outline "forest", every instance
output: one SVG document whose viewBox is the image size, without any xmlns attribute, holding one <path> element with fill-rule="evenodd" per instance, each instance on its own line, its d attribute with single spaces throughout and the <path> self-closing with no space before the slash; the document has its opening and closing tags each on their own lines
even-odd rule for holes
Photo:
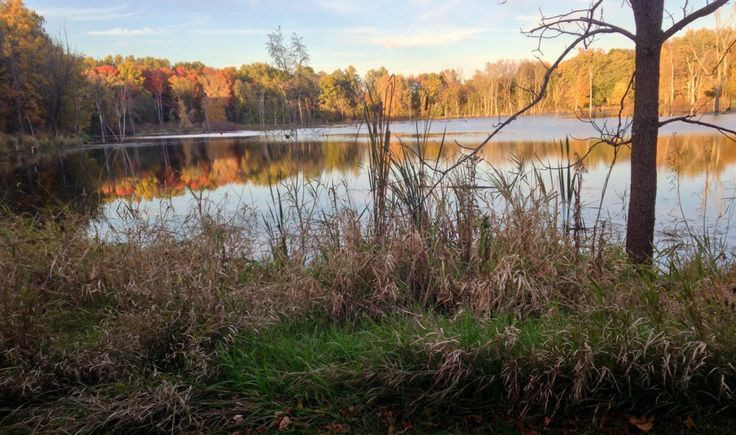
<svg viewBox="0 0 736 435">
<path fill-rule="evenodd" d="M 26 7 L 22 0 L 0 1 L 0 131 L 19 148 L 25 136 L 46 137 L 58 142 L 60 137 L 85 137 L 104 142 L 119 142 L 142 131 L 187 130 L 221 131 L 243 125 L 263 128 L 288 125 L 306 125 L 363 119 L 364 102 L 384 100 L 391 117 L 402 119 L 449 117 L 493 117 L 511 114 L 530 102 L 548 67 L 538 60 L 501 60 L 490 63 L 469 75 L 454 69 L 409 76 L 379 68 L 361 75 L 351 66 L 331 72 L 316 72 L 309 64 L 307 48 L 298 35 L 285 36 L 279 27 L 269 35 L 264 52 L 273 62 L 256 62 L 238 67 L 214 68 L 197 61 L 173 63 L 166 59 L 113 55 L 97 60 L 75 52 L 67 41 L 52 38 L 43 30 L 44 18 Z M 729 27 L 691 30 L 664 44 L 661 61 L 660 114 L 667 115 L 707 110 L 718 112 L 729 111 L 736 88 L 736 69 L 728 46 L 735 32 Z M 626 92 L 633 71 L 634 51 L 626 49 L 579 49 L 576 55 L 563 62 L 553 76 L 544 98 L 530 113 L 568 113 L 592 117 L 618 109 L 623 98 L 629 107 L 634 95 Z"/>
</svg>

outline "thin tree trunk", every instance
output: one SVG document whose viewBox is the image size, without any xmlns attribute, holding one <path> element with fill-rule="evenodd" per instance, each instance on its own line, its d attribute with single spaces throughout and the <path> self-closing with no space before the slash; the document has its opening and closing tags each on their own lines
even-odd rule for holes
<svg viewBox="0 0 736 435">
<path fill-rule="evenodd" d="M 659 121 L 659 97 L 660 63 L 662 40 L 663 0 L 631 0 L 637 31 L 635 83 L 634 87 L 635 101 L 632 131 L 631 186 L 627 226 L 626 249 L 633 262 L 646 264 L 652 261 L 654 236 L 657 183 L 657 169 L 656 164 Z"/>
<path fill-rule="evenodd" d="M 669 108 L 669 116 L 673 116 L 673 103 L 675 95 L 675 83 L 674 85 L 675 77 L 674 60 L 673 43 L 671 42 L 669 43 L 670 61 L 670 85 Z"/>
<path fill-rule="evenodd" d="M 161 93 L 157 93 L 156 96 L 155 103 L 156 101 L 156 108 L 157 116 L 159 123 L 160 126 L 163 126 L 163 112 L 162 101 L 162 97 Z"/>
<path fill-rule="evenodd" d="M 104 121 L 102 109 L 100 104 L 99 99 L 96 99 L 96 105 L 98 112 L 100 125 L 102 140 L 103 143 L 106 143 L 105 122 Z"/>
<path fill-rule="evenodd" d="M 262 129 L 265 129 L 265 91 L 261 91 L 260 102 L 259 110 L 260 112 L 260 117 L 261 125 Z"/>
<path fill-rule="evenodd" d="M 593 115 L 593 68 L 591 64 L 589 67 L 589 119 L 592 119 Z"/>
<path fill-rule="evenodd" d="M 132 97 L 129 89 L 126 84 L 125 92 L 125 96 L 126 112 L 128 115 L 130 121 L 130 125 L 132 130 L 132 135 L 135 136 L 136 134 L 135 123 L 133 113 L 133 107 L 131 103 Z"/>
<path fill-rule="evenodd" d="M 303 113 L 302 106 L 302 101 L 300 96 L 298 99 L 298 109 L 299 121 L 300 125 L 304 125 Z"/>
<path fill-rule="evenodd" d="M 13 50 L 10 55 L 9 61 L 8 61 L 13 83 L 13 95 L 16 112 L 17 123 L 18 123 L 17 127 L 19 131 L 19 142 L 22 148 L 24 141 L 23 137 L 24 133 L 22 107 L 22 101 L 21 97 L 22 91 L 21 82 L 15 56 L 15 44 L 12 44 Z M 18 151 L 18 147 L 16 144 L 16 151 Z"/>
</svg>

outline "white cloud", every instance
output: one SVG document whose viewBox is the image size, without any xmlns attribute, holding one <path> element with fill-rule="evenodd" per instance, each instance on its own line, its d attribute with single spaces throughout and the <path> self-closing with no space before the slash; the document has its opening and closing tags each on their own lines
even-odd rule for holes
<svg viewBox="0 0 736 435">
<path fill-rule="evenodd" d="M 135 29 L 129 28 L 117 27 L 99 31 L 92 31 L 88 32 L 89 35 L 94 36 L 136 36 L 155 35 L 160 34 L 164 31 L 159 28 L 152 28 L 148 27 Z"/>
<path fill-rule="evenodd" d="M 115 36 L 120 37 L 170 34 L 174 33 L 179 34 L 213 36 L 260 35 L 265 35 L 270 31 L 261 29 L 232 28 L 232 29 L 205 28 L 190 24 L 177 25 L 151 28 L 153 27 L 136 28 L 118 27 L 101 30 L 90 31 L 86 34 L 93 36 Z"/>
<path fill-rule="evenodd" d="M 484 32 L 484 29 L 477 28 L 463 29 L 450 29 L 430 31 L 426 30 L 404 32 L 400 33 L 384 30 L 372 28 L 353 28 L 348 32 L 357 36 L 358 41 L 371 45 L 380 46 L 386 48 L 403 48 L 426 47 L 445 45 L 462 41 L 480 33 Z"/>
<path fill-rule="evenodd" d="M 70 7 L 52 8 L 37 10 L 38 13 L 46 18 L 61 18 L 70 21 L 101 21 L 125 18 L 140 14 L 140 10 L 134 11 L 129 10 L 127 3 L 118 6 L 103 8 L 76 8 Z"/>
</svg>

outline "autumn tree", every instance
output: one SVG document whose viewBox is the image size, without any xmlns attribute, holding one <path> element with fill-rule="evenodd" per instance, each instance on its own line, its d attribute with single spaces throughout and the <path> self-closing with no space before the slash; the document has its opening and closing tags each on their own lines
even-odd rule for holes
<svg viewBox="0 0 736 435">
<path fill-rule="evenodd" d="M 387 69 L 382 67 L 378 69 L 368 71 L 366 74 L 363 92 L 363 102 L 370 106 L 380 104 L 387 115 L 393 117 L 403 117 L 409 115 L 411 106 L 412 99 L 411 90 L 407 81 L 403 76 L 389 73 Z"/>
<path fill-rule="evenodd" d="M 234 78 L 235 72 L 232 68 L 223 70 L 206 67 L 202 71 L 202 73 L 199 79 L 204 95 L 202 103 L 205 121 L 207 128 L 211 129 L 212 123 L 218 123 L 226 120 L 226 110 L 229 104 L 232 93 L 232 85 Z"/>
<path fill-rule="evenodd" d="M 168 80 L 172 73 L 171 69 L 167 67 L 157 67 L 159 68 L 146 69 L 144 72 L 144 88 L 153 95 L 154 108 L 159 125 L 163 125 L 165 116 L 164 103 L 164 95 L 168 90 Z"/>
<path fill-rule="evenodd" d="M 419 105 L 418 112 L 419 116 L 425 118 L 429 116 L 435 116 L 440 96 L 441 96 L 444 84 L 440 75 L 435 73 L 426 73 L 418 76 L 416 80 L 417 84 L 415 91 L 417 94 L 417 98 Z"/>
<path fill-rule="evenodd" d="M 443 117 L 452 116 L 459 117 L 465 100 L 465 93 L 461 81 L 461 77 L 458 71 L 450 69 L 441 72 L 442 81 L 443 87 L 439 98 L 443 101 Z"/>
<path fill-rule="evenodd" d="M 27 131 L 33 134 L 34 124 L 41 120 L 41 96 L 39 85 L 46 80 L 40 68 L 43 54 L 51 43 L 43 28 L 43 18 L 34 12 L 26 8 L 22 0 L 0 0 L 0 17 L 2 37 L 0 41 L 0 82 L 5 90 L 0 96 L 1 111 L 4 119 L 10 120 L 8 111 L 14 114 L 14 122 L 8 122 L 10 129 L 18 132 L 22 136 Z"/>
<path fill-rule="evenodd" d="M 320 78 L 320 108 L 325 113 L 335 113 L 338 120 L 342 120 L 347 118 L 354 119 L 356 116 L 356 110 L 359 106 L 360 86 L 360 77 L 358 76 L 354 67 L 351 66 L 344 70 L 336 70 L 330 74 L 323 73 Z M 328 115 L 334 121 L 335 115 Z"/>
<path fill-rule="evenodd" d="M 81 57 L 71 52 L 67 41 L 59 42 L 46 45 L 41 61 L 40 70 L 45 79 L 39 83 L 43 119 L 46 127 L 51 130 L 57 139 L 62 131 L 73 131 L 80 135 L 83 129 L 87 127 L 91 114 L 89 108 L 89 84 L 84 77 L 84 64 Z"/>
<path fill-rule="evenodd" d="M 296 101 L 296 107 L 292 116 L 292 120 L 298 120 L 299 124 L 303 125 L 312 121 L 313 112 L 315 107 L 318 107 L 319 97 L 319 78 L 311 67 L 303 65 L 297 65 L 291 78 L 287 84 L 286 89 L 287 100 Z"/>
<path fill-rule="evenodd" d="M 198 77 L 199 73 L 196 69 L 187 68 L 186 66 L 180 65 L 175 68 L 175 74 L 169 77 L 169 85 L 173 96 L 176 101 L 177 107 L 177 114 L 180 126 L 186 128 L 191 127 L 196 117 L 198 100 L 200 96 L 200 86 Z"/>
<path fill-rule="evenodd" d="M 108 120 L 109 107 L 113 106 L 111 102 L 114 97 L 111 94 L 112 85 L 116 82 L 116 68 L 111 65 L 100 65 L 98 66 L 90 66 L 86 73 L 86 76 L 90 84 L 93 99 L 97 114 L 100 133 L 100 137 L 104 143 L 107 139 L 107 132 L 109 128 Z"/>
<path fill-rule="evenodd" d="M 235 110 L 238 115 L 240 122 L 265 125 L 268 119 L 273 119 L 275 123 L 277 113 L 285 104 L 285 96 L 283 90 L 287 77 L 286 73 L 271 65 L 264 63 L 255 63 L 248 65 L 243 65 L 237 70 L 234 86 Z"/>
</svg>

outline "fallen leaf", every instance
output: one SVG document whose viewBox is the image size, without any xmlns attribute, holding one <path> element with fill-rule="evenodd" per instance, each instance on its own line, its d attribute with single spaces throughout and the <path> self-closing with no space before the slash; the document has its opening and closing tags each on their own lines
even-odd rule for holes
<svg viewBox="0 0 736 435">
<path fill-rule="evenodd" d="M 547 415 L 544 419 L 544 426 L 547 427 L 551 423 L 552 419 L 548 416 Z"/>
<path fill-rule="evenodd" d="M 281 431 L 285 431 L 291 424 L 291 419 L 287 416 L 283 416 L 279 422 L 278 425 L 278 430 Z"/>
<path fill-rule="evenodd" d="M 629 422 L 645 433 L 650 432 L 653 427 L 654 418 L 652 417 L 648 418 L 644 417 L 640 418 L 633 417 L 629 417 Z"/>
<path fill-rule="evenodd" d="M 696 426 L 691 416 L 688 416 L 686 420 L 684 420 L 683 424 L 689 429 L 691 429 L 695 427 Z"/>
</svg>

